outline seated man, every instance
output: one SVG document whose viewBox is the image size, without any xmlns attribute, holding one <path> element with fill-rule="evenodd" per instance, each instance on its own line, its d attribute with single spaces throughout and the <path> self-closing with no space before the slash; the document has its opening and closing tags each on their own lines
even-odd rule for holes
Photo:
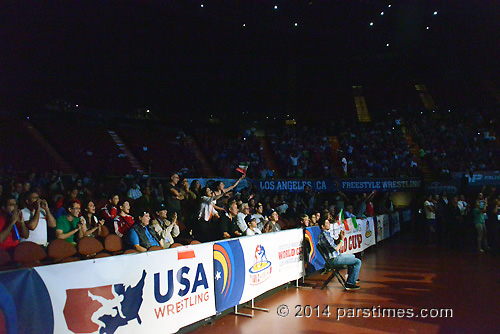
<svg viewBox="0 0 500 334">
<path fill-rule="evenodd" d="M 28 237 L 26 238 L 21 237 L 21 242 L 26 241 L 30 241 L 40 245 L 45 246 L 48 244 L 48 227 L 52 228 L 56 228 L 56 220 L 49 210 L 47 202 L 39 197 L 39 193 L 35 191 L 31 191 L 26 198 L 26 207 L 21 211 L 25 223 L 30 231 Z"/>
<path fill-rule="evenodd" d="M 0 248 L 11 252 L 19 243 L 20 237 L 27 238 L 29 234 L 29 230 L 23 220 L 22 212 L 17 208 L 16 199 L 12 195 L 8 195 L 2 200 L 0 212 Z"/>
<path fill-rule="evenodd" d="M 269 221 L 265 224 L 262 232 L 265 233 L 276 232 L 281 231 L 281 227 L 278 223 L 279 219 L 279 216 L 277 211 L 273 209 L 271 209 L 269 216 Z"/>
<path fill-rule="evenodd" d="M 326 217 L 322 217 L 318 223 L 321 229 L 318 242 L 328 253 L 329 259 L 333 265 L 348 265 L 348 275 L 346 287 L 347 290 L 358 290 L 360 287 L 356 285 L 361 265 L 361 260 L 357 259 L 353 254 L 341 254 L 339 251 L 341 248 L 345 233 L 343 230 L 338 233 L 338 238 L 334 238 L 330 233 L 330 222 Z M 334 236 L 339 229 L 341 228 L 336 229 L 334 227 Z"/>
<path fill-rule="evenodd" d="M 81 209 L 79 201 L 73 200 L 65 205 L 66 210 L 67 214 L 61 216 L 57 219 L 56 226 L 56 237 L 59 239 L 64 239 L 69 242 L 75 243 L 75 234 L 77 234 L 77 238 L 79 239 L 83 237 L 83 224 L 85 224 L 85 221 L 83 217 L 79 218 L 80 213 Z"/>
<path fill-rule="evenodd" d="M 226 213 L 222 215 L 218 223 L 219 233 L 219 239 L 227 239 L 235 237 L 238 237 L 242 235 L 239 230 L 239 228 L 236 222 L 237 219 L 238 209 L 237 203 L 233 201 L 229 204 L 228 209 Z"/>
<path fill-rule="evenodd" d="M 151 226 L 152 226 L 160 237 L 160 244 L 164 249 L 168 248 L 175 242 L 173 237 L 178 237 L 180 233 L 179 227 L 177 223 L 177 213 L 173 213 L 171 220 L 167 219 L 167 210 L 165 205 L 162 203 L 157 206 L 156 213 L 156 218 L 151 222 Z"/>
<path fill-rule="evenodd" d="M 257 226 L 257 219 L 254 217 L 249 215 L 245 217 L 245 220 L 248 226 L 248 227 L 245 233 L 248 236 L 260 234 L 263 234 Z"/>
<path fill-rule="evenodd" d="M 141 214 L 139 214 L 137 222 L 131 226 L 128 236 L 128 240 L 131 245 L 139 252 L 146 252 L 150 247 L 155 246 L 160 246 L 160 242 L 161 238 L 156 232 L 153 227 L 149 225 L 150 219 L 150 215 L 148 212 L 144 212 Z"/>
</svg>

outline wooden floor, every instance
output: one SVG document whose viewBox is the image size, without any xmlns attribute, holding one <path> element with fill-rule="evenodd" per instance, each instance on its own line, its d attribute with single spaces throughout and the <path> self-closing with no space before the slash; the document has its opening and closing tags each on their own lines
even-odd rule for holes
<svg viewBox="0 0 500 334">
<path fill-rule="evenodd" d="M 439 247 L 431 248 L 417 244 L 409 235 L 401 235 L 382 242 L 365 253 L 360 275 L 361 289 L 357 291 L 344 291 L 334 279 L 324 291 L 320 287 L 328 275 L 315 274 L 305 280 L 307 284 L 317 285 L 313 290 L 299 289 L 289 287 L 256 302 L 256 306 L 270 309 L 269 313 L 254 311 L 255 317 L 251 319 L 230 314 L 217 319 L 214 323 L 197 329 L 194 333 L 288 333 L 426 333 L 500 333 L 500 257 L 492 255 L 453 251 Z M 430 309 L 452 309 L 452 318 L 448 310 L 448 317 L 436 318 L 422 317 L 420 313 L 421 309 L 427 309 L 431 316 L 435 316 L 437 311 Z M 409 309 L 413 309 L 414 317 L 390 317 L 392 310 L 386 310 L 384 318 L 382 308 L 404 309 L 400 315 L 406 315 Z M 367 310 L 359 310 L 359 317 L 347 317 L 355 315 L 347 309 L 363 308 Z M 285 317 L 278 315 L 278 307 L 284 316 L 286 308 L 286 304 L 290 313 Z M 302 305 L 302 317 L 295 316 L 299 308 L 295 305 Z M 323 312 L 328 304 L 330 316 Z M 312 315 L 308 318 L 304 316 L 304 311 Z M 305 310 L 306 305 L 310 305 L 312 309 Z M 338 319 L 338 315 L 346 315 Z"/>
</svg>

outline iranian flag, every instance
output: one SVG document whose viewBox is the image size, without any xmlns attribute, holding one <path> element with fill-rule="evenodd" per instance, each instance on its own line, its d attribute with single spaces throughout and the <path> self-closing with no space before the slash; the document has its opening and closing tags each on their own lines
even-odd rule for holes
<svg viewBox="0 0 500 334">
<path fill-rule="evenodd" d="M 249 164 L 248 162 L 243 162 L 239 164 L 238 168 L 236 168 L 236 172 L 237 171 L 245 175 L 246 175 Z"/>
</svg>

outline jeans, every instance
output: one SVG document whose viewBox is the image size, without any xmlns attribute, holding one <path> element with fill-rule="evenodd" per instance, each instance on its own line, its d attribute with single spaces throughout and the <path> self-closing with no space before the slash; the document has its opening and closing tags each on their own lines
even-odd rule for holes
<svg viewBox="0 0 500 334">
<path fill-rule="evenodd" d="M 359 273 L 361 266 L 362 263 L 360 259 L 356 258 L 353 254 L 340 254 L 340 255 L 333 259 L 332 258 L 332 263 L 335 265 L 347 265 L 348 267 L 348 276 L 347 283 L 354 285 L 356 285 L 356 280 L 358 279 Z"/>
</svg>

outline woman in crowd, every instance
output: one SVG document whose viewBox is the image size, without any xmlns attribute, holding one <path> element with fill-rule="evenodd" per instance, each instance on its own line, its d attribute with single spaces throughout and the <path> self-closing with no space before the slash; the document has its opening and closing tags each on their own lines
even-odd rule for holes
<svg viewBox="0 0 500 334">
<path fill-rule="evenodd" d="M 81 229 L 79 237 L 81 238 L 85 236 L 90 236 L 92 237 L 97 236 L 101 233 L 102 225 L 104 225 L 105 221 L 104 219 L 98 220 L 95 214 L 96 212 L 96 208 L 95 204 L 91 199 L 84 205 L 84 211 L 83 218 L 86 220 Z"/>
</svg>

